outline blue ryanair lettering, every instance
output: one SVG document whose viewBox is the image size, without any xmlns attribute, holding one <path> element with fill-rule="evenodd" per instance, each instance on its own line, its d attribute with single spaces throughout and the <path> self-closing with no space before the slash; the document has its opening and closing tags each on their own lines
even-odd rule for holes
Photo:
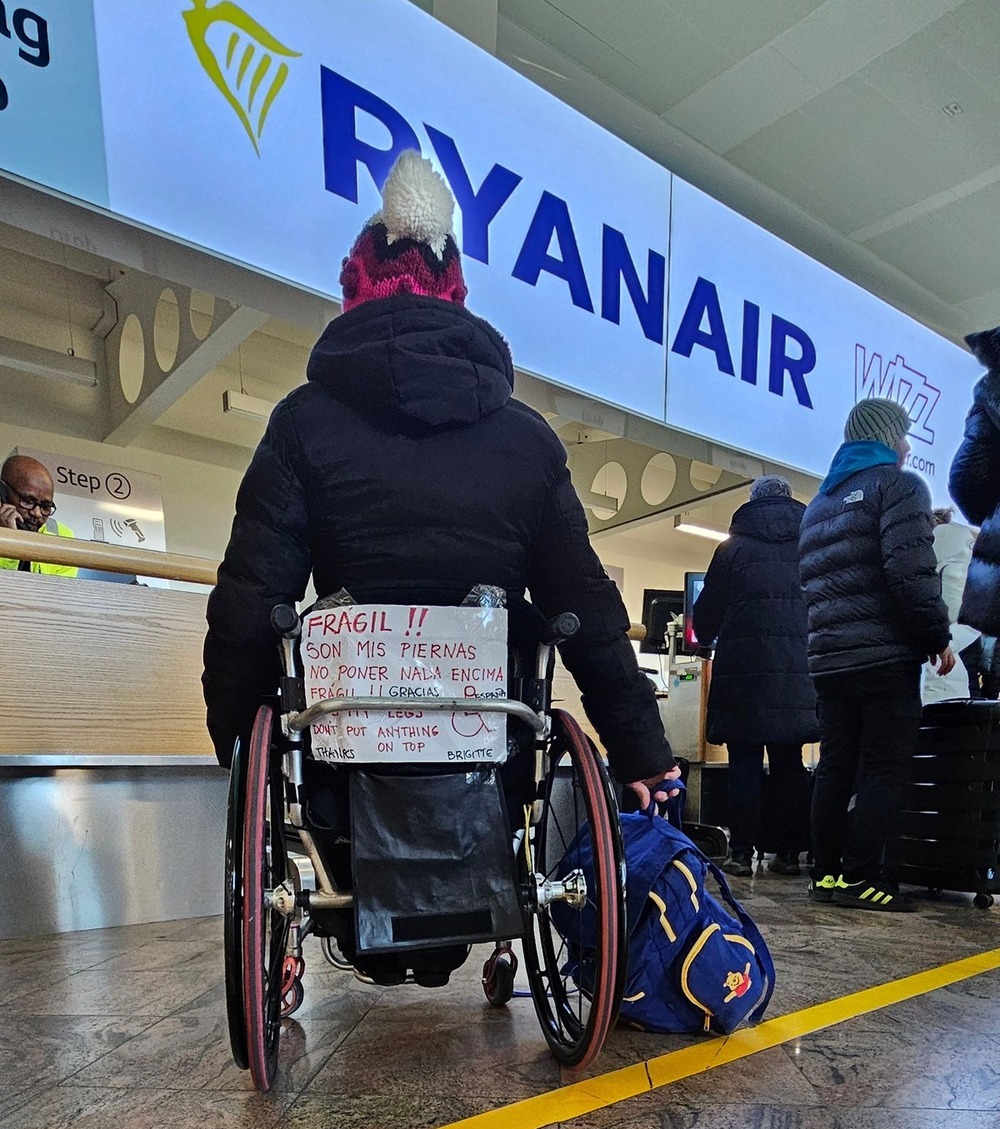
<svg viewBox="0 0 1000 1129">
<path fill-rule="evenodd" d="M 641 281 L 623 234 L 610 226 L 604 224 L 602 243 L 602 300 L 601 317 L 615 324 L 620 324 L 621 289 L 620 281 L 624 281 L 645 336 L 650 340 L 662 345 L 665 302 L 666 270 L 666 257 L 650 248 L 647 261 L 648 294 L 643 293 Z"/>
<path fill-rule="evenodd" d="M 477 191 L 473 187 L 454 140 L 435 128 L 425 124 L 425 128 L 461 210 L 463 223 L 462 253 L 485 263 L 489 264 L 489 226 L 523 178 L 500 164 L 494 164 Z"/>
<path fill-rule="evenodd" d="M 512 273 L 514 277 L 535 286 L 543 270 L 567 282 L 574 305 L 592 313 L 594 308 L 587 284 L 583 265 L 566 202 L 546 191 L 542 195 L 531 222 Z M 557 258 L 547 253 L 554 237 L 563 258 Z"/>
<path fill-rule="evenodd" d="M 710 280 L 699 277 L 694 286 L 670 350 L 684 357 L 690 357 L 695 346 L 703 347 L 714 354 L 718 371 L 732 376 L 736 375 L 722 308 L 717 288 Z M 804 377 L 815 368 L 817 357 L 815 345 L 807 333 L 798 326 L 776 314 L 771 315 L 768 365 L 768 391 L 779 396 L 784 396 L 786 374 L 799 404 L 806 408 L 814 408 Z M 741 340 L 741 380 L 756 386 L 761 308 L 749 301 L 744 301 Z M 797 346 L 797 354 L 789 353 L 790 340 Z"/>
<path fill-rule="evenodd" d="M 673 343 L 672 351 L 689 358 L 696 344 L 715 352 L 717 368 L 728 375 L 735 375 L 732 358 L 717 290 L 713 283 L 699 276 L 696 282 Z M 707 332 L 701 329 L 702 322 L 707 316 L 708 322 Z"/>
<path fill-rule="evenodd" d="M 407 149 L 420 149 L 420 143 L 414 130 L 398 111 L 369 91 L 325 67 L 321 67 L 321 97 L 325 184 L 327 190 L 353 203 L 358 203 L 357 167 L 364 164 L 378 188 L 383 184 L 398 154 Z M 390 145 L 388 149 L 379 149 L 357 137 L 357 114 L 359 110 L 376 119 L 389 133 Z"/>
<path fill-rule="evenodd" d="M 812 402 L 803 377 L 816 366 L 816 347 L 807 334 L 799 327 L 775 314 L 771 320 L 771 333 L 769 367 L 769 391 L 781 396 L 784 388 L 784 374 L 787 373 L 798 401 L 803 407 L 812 408 Z M 794 341 L 802 351 L 798 357 L 790 356 L 787 351 L 789 339 Z"/>
<path fill-rule="evenodd" d="M 380 188 L 399 153 L 408 148 L 422 149 L 416 130 L 394 107 L 367 89 L 321 65 L 321 109 L 325 187 L 330 192 L 356 204 L 359 199 L 358 168 L 363 164 L 376 187 Z M 567 201 L 545 190 L 540 197 L 510 274 L 519 280 L 535 287 L 543 272 L 565 281 L 571 302 L 578 308 L 593 314 L 595 308 Z M 462 251 L 487 265 L 490 261 L 489 227 L 523 181 L 517 172 L 495 163 L 476 189 L 453 139 L 425 122 L 422 126 L 451 187 L 462 214 Z M 601 318 L 620 325 L 622 281 L 630 299 L 645 338 L 662 345 L 665 310 L 666 257 L 650 248 L 647 252 L 647 276 L 645 289 L 623 233 L 604 224 L 601 247 Z M 373 120 L 386 132 L 383 148 L 359 138 L 359 114 Z M 550 253 L 554 242 L 559 254 Z"/>
</svg>

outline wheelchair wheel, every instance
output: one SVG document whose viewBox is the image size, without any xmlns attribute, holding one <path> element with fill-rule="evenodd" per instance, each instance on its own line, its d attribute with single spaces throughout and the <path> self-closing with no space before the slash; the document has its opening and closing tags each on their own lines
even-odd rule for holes
<svg viewBox="0 0 1000 1129">
<path fill-rule="evenodd" d="M 554 880 L 559 862 L 583 825 L 589 822 L 593 852 L 593 889 L 588 886 L 585 906 L 575 910 L 560 902 L 562 931 L 556 929 L 548 906 L 531 905 L 529 926 L 523 941 L 525 964 L 535 1008 L 546 1039 L 555 1058 L 566 1067 L 584 1068 L 594 1061 L 616 1019 L 624 984 L 627 954 L 624 891 L 624 864 L 617 803 L 601 758 L 573 718 L 560 709 L 552 712 L 552 726 L 540 815 L 530 832 L 532 875 L 521 852 L 521 871 L 531 899 L 537 876 Z M 579 967 L 575 956 L 586 949 L 588 953 L 588 972 L 578 985 L 572 974 Z"/>
<path fill-rule="evenodd" d="M 281 773 L 271 770 L 271 753 L 273 714 L 270 707 L 262 706 L 257 714 L 249 747 L 245 831 L 243 841 L 243 878 L 242 932 L 244 973 L 243 990 L 248 1065 L 256 1088 L 265 1092 L 270 1089 L 276 1072 L 281 1019 L 284 960 L 291 920 L 265 905 L 265 894 L 285 880 L 286 862 L 283 825 L 283 790 Z"/>
<path fill-rule="evenodd" d="M 246 769 L 246 751 L 238 742 L 230 770 L 225 851 L 224 878 L 224 953 L 227 1017 L 232 1057 L 239 1069 L 247 1069 L 248 1065 L 243 990 L 242 908 L 243 888 L 243 845 L 245 810 Z"/>
<path fill-rule="evenodd" d="M 513 998 L 518 961 L 509 942 L 502 942 L 497 945 L 493 952 L 484 964 L 481 981 L 487 1001 L 494 1007 L 503 1007 Z"/>
</svg>

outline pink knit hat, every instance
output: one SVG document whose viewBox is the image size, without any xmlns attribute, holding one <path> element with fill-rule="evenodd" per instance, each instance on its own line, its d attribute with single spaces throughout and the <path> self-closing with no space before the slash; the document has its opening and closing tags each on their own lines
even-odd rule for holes
<svg viewBox="0 0 1000 1129">
<path fill-rule="evenodd" d="M 362 230 L 344 262 L 340 277 L 343 297 L 341 306 L 345 312 L 366 301 L 406 293 L 429 296 L 464 305 L 467 292 L 462 272 L 460 255 L 452 231 L 454 199 L 448 186 L 427 160 L 413 149 L 402 153 L 391 169 L 382 190 L 383 205 Z"/>
</svg>

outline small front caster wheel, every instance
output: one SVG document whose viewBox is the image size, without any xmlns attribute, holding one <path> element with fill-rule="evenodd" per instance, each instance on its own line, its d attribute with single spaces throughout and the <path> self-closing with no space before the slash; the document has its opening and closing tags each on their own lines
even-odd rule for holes
<svg viewBox="0 0 1000 1129">
<path fill-rule="evenodd" d="M 484 964 L 482 982 L 485 996 L 490 1004 L 495 1007 L 503 1007 L 513 998 L 515 978 L 518 963 L 517 958 L 509 946 L 499 946 Z"/>
</svg>

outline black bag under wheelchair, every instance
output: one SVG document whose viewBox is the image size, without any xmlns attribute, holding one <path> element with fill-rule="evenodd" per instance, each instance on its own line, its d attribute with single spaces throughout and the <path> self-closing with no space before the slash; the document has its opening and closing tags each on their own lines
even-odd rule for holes
<svg viewBox="0 0 1000 1129">
<path fill-rule="evenodd" d="M 445 718 L 487 718 L 502 724 L 506 752 L 493 761 L 450 763 L 320 763 L 313 755 L 310 727 L 346 712 L 399 710 L 399 700 L 367 696 L 306 702 L 299 639 L 303 622 L 292 607 L 278 606 L 271 615 L 283 659 L 276 703 L 261 705 L 249 740 L 238 747 L 231 770 L 226 850 L 225 944 L 227 1005 L 231 1049 L 237 1066 L 250 1069 L 256 1087 L 269 1090 L 277 1067 L 282 1021 L 298 1008 L 304 996 L 302 941 L 313 933 L 329 963 L 385 986 L 411 981 L 429 987 L 443 985 L 477 942 L 496 943 L 483 969 L 483 993 L 495 1007 L 512 999 L 518 960 L 511 942 L 519 941 L 534 1008 L 553 1054 L 563 1065 L 581 1067 L 594 1060 L 616 1018 L 625 972 L 623 861 L 616 798 L 601 756 L 570 715 L 549 707 L 553 646 L 579 628 L 574 615 L 547 622 L 534 609 L 536 645 L 531 659 L 520 645 L 507 663 L 507 697 L 421 699 L 412 712 Z M 548 908 L 555 902 L 598 919 L 593 958 L 597 974 L 585 991 L 567 973 L 567 937 L 554 928 Z M 556 875 L 567 847 L 583 826 L 589 826 L 596 847 L 593 874 Z"/>
</svg>

